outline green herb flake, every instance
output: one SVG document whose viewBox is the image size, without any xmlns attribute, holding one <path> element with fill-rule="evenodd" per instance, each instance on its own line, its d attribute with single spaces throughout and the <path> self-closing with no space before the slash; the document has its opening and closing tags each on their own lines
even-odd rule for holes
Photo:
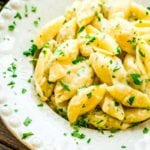
<svg viewBox="0 0 150 150">
<path fill-rule="evenodd" d="M 77 33 L 79 34 L 80 33 L 84 31 L 85 27 L 83 27 L 85 26 L 81 27 Z"/>
<path fill-rule="evenodd" d="M 111 133 L 115 133 L 118 132 L 118 129 L 114 128 L 111 128 L 110 131 Z"/>
<path fill-rule="evenodd" d="M 65 83 L 61 81 L 60 82 L 60 83 L 64 90 L 65 88 L 66 91 L 70 91 L 70 90 L 69 86 Z"/>
<path fill-rule="evenodd" d="M 62 134 L 65 136 L 67 136 L 67 133 Z"/>
<path fill-rule="evenodd" d="M 95 15 L 98 21 L 100 22 L 101 20 L 101 18 L 97 12 L 96 11 Z"/>
<path fill-rule="evenodd" d="M 43 107 L 45 105 L 42 103 L 37 104 L 38 107 Z"/>
<path fill-rule="evenodd" d="M 31 8 L 31 12 L 36 13 L 37 11 L 37 7 L 36 6 L 32 6 Z"/>
<path fill-rule="evenodd" d="M 72 61 L 72 64 L 79 64 L 77 63 L 82 62 L 86 60 L 86 57 L 77 57 L 76 59 Z"/>
<path fill-rule="evenodd" d="M 90 137 L 87 141 L 88 145 L 91 141 L 91 138 Z"/>
<path fill-rule="evenodd" d="M 18 11 L 14 17 L 16 20 L 16 18 L 21 20 L 22 18 L 21 14 L 20 14 Z"/>
<path fill-rule="evenodd" d="M 113 72 L 119 71 L 118 70 L 122 67 L 118 66 L 115 66 L 114 70 L 113 68 Z"/>
<path fill-rule="evenodd" d="M 28 6 L 26 4 L 24 7 L 24 16 L 27 17 L 28 17 Z"/>
<path fill-rule="evenodd" d="M 92 96 L 92 92 L 89 92 L 87 95 L 88 98 L 90 99 Z"/>
<path fill-rule="evenodd" d="M 145 54 L 140 50 L 139 49 L 139 54 L 143 57 L 145 57 Z"/>
<path fill-rule="evenodd" d="M 14 81 L 10 81 L 7 85 L 11 87 L 9 88 L 14 88 L 15 84 L 15 82 Z"/>
<path fill-rule="evenodd" d="M 110 134 L 112 135 L 107 136 L 110 138 L 114 137 L 114 135 Z"/>
<path fill-rule="evenodd" d="M 30 56 L 34 56 L 35 52 L 36 53 L 38 49 L 38 47 L 34 44 L 31 46 L 32 47 L 27 50 L 23 52 L 23 55 L 28 56 L 26 57 Z"/>
<path fill-rule="evenodd" d="M 129 104 L 132 105 L 134 101 L 135 97 L 133 96 L 131 96 L 128 101 Z"/>
<path fill-rule="evenodd" d="M 26 132 L 28 133 L 23 133 L 22 135 L 22 139 L 26 139 L 35 134 L 31 133 L 33 132 Z"/>
<path fill-rule="evenodd" d="M 90 45 L 92 43 L 96 40 L 96 37 L 88 35 L 85 37 L 87 40 L 86 45 Z"/>
<path fill-rule="evenodd" d="M 9 25 L 8 28 L 9 31 L 14 31 L 15 29 L 15 25 L 13 24 L 11 25 Z"/>
<path fill-rule="evenodd" d="M 148 134 L 150 131 L 150 129 L 146 127 L 143 129 L 143 134 Z"/>
<path fill-rule="evenodd" d="M 140 74 L 130 74 L 131 77 L 134 83 L 134 84 L 139 85 L 140 85 L 144 82 L 139 78 L 141 77 Z"/>
<path fill-rule="evenodd" d="M 118 55 L 122 54 L 122 49 L 118 46 L 116 49 Z"/>
<path fill-rule="evenodd" d="M 150 6 L 149 6 L 147 8 L 150 12 Z"/>
<path fill-rule="evenodd" d="M 64 56 L 65 55 L 62 49 L 57 48 L 54 53 L 54 55 L 59 56 Z"/>
<path fill-rule="evenodd" d="M 114 104 L 116 107 L 119 106 L 119 102 L 115 101 Z"/>
<path fill-rule="evenodd" d="M 23 94 L 25 94 L 27 91 L 24 87 L 21 92 Z"/>
<path fill-rule="evenodd" d="M 26 127 L 30 125 L 32 121 L 28 116 L 24 121 L 23 123 L 25 127 L 26 125 Z"/>
<path fill-rule="evenodd" d="M 121 148 L 124 149 L 127 147 L 124 145 L 122 145 Z"/>
<path fill-rule="evenodd" d="M 34 24 L 35 27 L 38 27 L 39 25 L 39 21 L 38 20 L 34 20 L 33 24 Z"/>
<path fill-rule="evenodd" d="M 71 134 L 71 136 L 81 139 L 84 139 L 85 137 L 85 136 L 82 132 L 81 134 L 77 128 L 77 130 L 75 129 Z"/>
</svg>

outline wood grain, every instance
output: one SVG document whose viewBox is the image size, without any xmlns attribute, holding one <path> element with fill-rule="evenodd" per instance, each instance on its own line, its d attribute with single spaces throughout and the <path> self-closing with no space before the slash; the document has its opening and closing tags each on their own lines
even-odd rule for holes
<svg viewBox="0 0 150 150">
<path fill-rule="evenodd" d="M 1 119 L 0 120 L 0 150 L 30 150 L 28 149 L 14 137 L 8 130 L 3 123 Z"/>
</svg>

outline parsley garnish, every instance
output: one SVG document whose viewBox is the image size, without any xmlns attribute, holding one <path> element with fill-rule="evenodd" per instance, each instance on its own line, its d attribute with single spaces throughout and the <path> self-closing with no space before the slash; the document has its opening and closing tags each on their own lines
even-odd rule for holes
<svg viewBox="0 0 150 150">
<path fill-rule="evenodd" d="M 121 146 L 122 150 L 123 149 L 127 147 L 124 145 Z"/>
<path fill-rule="evenodd" d="M 35 27 L 38 27 L 39 25 L 39 21 L 38 20 L 34 20 L 34 22 L 33 22 Z"/>
<path fill-rule="evenodd" d="M 14 17 L 15 18 L 17 18 L 21 20 L 22 18 L 21 14 L 20 14 L 18 11 Z"/>
<path fill-rule="evenodd" d="M 14 81 L 10 81 L 7 85 L 11 87 L 9 88 L 14 88 L 15 84 L 15 82 Z"/>
<path fill-rule="evenodd" d="M 143 57 L 145 57 L 145 54 L 140 50 L 139 49 L 139 54 Z"/>
<path fill-rule="evenodd" d="M 149 133 L 150 129 L 146 127 L 143 129 L 143 134 L 145 134 Z"/>
<path fill-rule="evenodd" d="M 24 87 L 21 92 L 23 93 L 21 94 L 25 94 L 27 91 Z"/>
<path fill-rule="evenodd" d="M 23 133 L 22 135 L 22 139 L 26 139 L 31 136 L 34 135 L 32 132 L 26 132 L 28 133 Z"/>
<path fill-rule="evenodd" d="M 75 126 L 74 125 L 74 130 L 71 134 L 72 136 L 80 139 L 84 139 L 85 137 L 85 135 L 84 134 L 79 132 L 79 127 Z"/>
<path fill-rule="evenodd" d="M 116 107 L 119 106 L 119 102 L 115 101 L 114 104 Z"/>
<path fill-rule="evenodd" d="M 37 10 L 37 7 L 36 6 L 32 6 L 31 9 L 31 10 L 34 14 Z"/>
<path fill-rule="evenodd" d="M 55 55 L 60 56 L 64 56 L 65 55 L 62 49 L 57 48 L 54 53 Z"/>
<path fill-rule="evenodd" d="M 121 55 L 119 54 L 122 54 L 122 50 L 119 46 L 116 48 L 117 54 Z"/>
<path fill-rule="evenodd" d="M 149 10 L 150 10 L 150 6 L 146 8 L 148 9 Z"/>
<path fill-rule="evenodd" d="M 27 17 L 28 17 L 28 6 L 26 4 L 24 7 L 24 16 Z"/>
<path fill-rule="evenodd" d="M 88 145 L 91 141 L 91 138 L 90 137 L 87 141 Z"/>
<path fill-rule="evenodd" d="M 140 74 L 130 74 L 131 77 L 133 81 L 136 85 L 140 85 L 144 82 L 141 80 L 140 81 L 140 76 L 141 78 Z"/>
<path fill-rule="evenodd" d="M 32 120 L 28 117 L 24 120 L 23 124 L 26 126 L 29 126 L 31 124 Z"/>
<path fill-rule="evenodd" d="M 13 24 L 9 25 L 8 28 L 9 31 L 14 31 L 16 26 L 16 23 L 14 21 Z"/>
<path fill-rule="evenodd" d="M 43 107 L 45 105 L 42 103 L 37 104 L 38 107 Z"/>
<path fill-rule="evenodd" d="M 101 19 L 98 13 L 96 11 L 95 15 L 99 22 L 101 21 Z"/>
<path fill-rule="evenodd" d="M 118 66 L 115 66 L 114 70 L 113 68 L 113 72 L 119 71 L 118 70 L 122 67 Z"/>
<path fill-rule="evenodd" d="M 87 94 L 87 97 L 90 99 L 92 97 L 92 93 L 91 92 Z"/>
<path fill-rule="evenodd" d="M 34 44 L 31 46 L 32 47 L 27 50 L 23 52 L 23 55 L 28 56 L 26 57 L 30 56 L 34 56 L 35 52 L 36 53 L 38 49 L 38 47 Z"/>
<path fill-rule="evenodd" d="M 76 59 L 72 61 L 72 64 L 78 64 L 78 63 L 86 60 L 86 57 L 77 57 Z"/>
<path fill-rule="evenodd" d="M 135 97 L 133 96 L 131 96 L 128 101 L 129 104 L 132 105 L 134 101 Z"/>
<path fill-rule="evenodd" d="M 80 33 L 83 31 L 84 31 L 85 27 L 83 27 L 85 26 L 81 27 L 77 33 L 79 34 Z"/>
<path fill-rule="evenodd" d="M 88 42 L 87 40 L 86 45 L 88 45 L 96 40 L 96 37 L 88 35 L 87 34 L 86 39 L 88 39 Z"/>
<path fill-rule="evenodd" d="M 61 86 L 67 91 L 71 91 L 70 90 L 69 86 L 65 83 L 61 81 L 60 82 Z"/>
</svg>

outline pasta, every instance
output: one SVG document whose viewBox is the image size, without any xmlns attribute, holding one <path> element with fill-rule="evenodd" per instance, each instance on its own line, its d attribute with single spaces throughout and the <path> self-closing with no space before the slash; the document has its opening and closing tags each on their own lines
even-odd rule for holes
<svg viewBox="0 0 150 150">
<path fill-rule="evenodd" d="M 34 40 L 34 44 L 38 46 L 39 52 L 38 58 L 35 69 L 34 76 L 35 89 L 41 101 L 46 101 L 50 106 L 53 109 L 62 116 L 66 118 L 71 124 L 78 124 L 79 121 L 86 123 L 86 127 L 93 128 L 111 130 L 112 128 L 124 130 L 132 126 L 133 123 L 140 123 L 150 118 L 150 35 L 150 11 L 144 7 L 130 0 L 117 1 L 109 0 L 75 0 L 72 6 L 66 9 L 64 16 L 59 17 L 51 21 L 43 27 Z"/>
</svg>

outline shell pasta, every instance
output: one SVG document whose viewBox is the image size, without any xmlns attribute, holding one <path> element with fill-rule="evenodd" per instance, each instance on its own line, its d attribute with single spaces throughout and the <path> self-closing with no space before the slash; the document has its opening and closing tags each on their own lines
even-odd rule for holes
<svg viewBox="0 0 150 150">
<path fill-rule="evenodd" d="M 130 127 L 135 123 L 140 123 L 150 118 L 150 11 L 146 8 L 130 0 L 115 0 L 115 2 L 112 0 L 75 0 L 73 5 L 66 9 L 64 16 L 59 17 L 51 21 L 44 26 L 42 28 L 35 39 L 34 44 L 38 46 L 37 62 L 35 67 L 34 76 L 35 89 L 41 101 L 45 101 L 57 112 L 68 120 L 72 124 L 77 124 L 82 121 L 86 127 L 100 129 L 105 129 L 109 130 L 113 128 L 124 130 Z"/>
</svg>

